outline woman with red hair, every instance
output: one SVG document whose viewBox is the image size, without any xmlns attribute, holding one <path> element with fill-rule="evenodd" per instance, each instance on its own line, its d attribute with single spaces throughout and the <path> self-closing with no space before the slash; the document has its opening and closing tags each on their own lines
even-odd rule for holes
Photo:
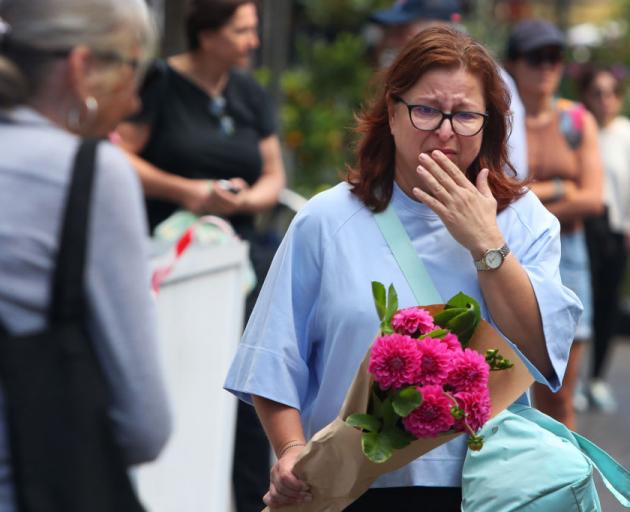
<svg viewBox="0 0 630 512">
<path fill-rule="evenodd" d="M 580 308 L 575 296 L 562 286 L 558 272 L 560 253 L 558 221 L 518 182 L 506 176 L 509 98 L 494 61 L 485 49 L 468 36 L 452 28 L 436 27 L 423 31 L 410 41 L 384 75 L 382 91 L 358 118 L 359 143 L 357 165 L 349 170 L 347 181 L 313 198 L 294 220 L 274 260 L 226 382 L 226 388 L 245 400 L 253 401 L 278 456 L 265 500 L 273 509 L 310 500 L 308 482 L 300 481 L 291 471 L 305 441 L 335 418 L 351 381 L 378 328 L 369 282 L 393 283 L 399 293 L 399 307 L 415 306 L 414 297 L 375 221 L 374 214 L 390 208 L 400 220 L 441 297 L 449 297 L 461 291 L 479 300 L 483 316 L 510 340 L 537 380 L 554 389 L 559 387 Z M 458 437 L 397 471 L 380 476 L 371 490 L 346 510 L 366 512 L 395 504 L 397 510 L 459 511 L 461 502 L 461 471 L 466 449 L 465 439 Z"/>
</svg>

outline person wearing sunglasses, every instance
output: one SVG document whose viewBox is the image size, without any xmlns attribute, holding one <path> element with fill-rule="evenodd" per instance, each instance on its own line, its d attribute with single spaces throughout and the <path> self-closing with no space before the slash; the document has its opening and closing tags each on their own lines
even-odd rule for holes
<svg viewBox="0 0 630 512">
<path fill-rule="evenodd" d="M 630 120 L 621 114 L 625 89 L 621 70 L 617 67 L 606 67 L 588 64 L 579 75 L 577 83 L 581 99 L 597 121 L 604 169 L 604 200 L 606 207 L 602 215 L 587 219 L 586 226 L 587 243 L 590 256 L 594 311 L 592 359 L 590 367 L 589 381 L 585 388 L 588 405 L 607 413 L 614 412 L 618 406 L 614 395 L 605 379 L 612 341 L 619 316 L 619 303 L 630 243 Z"/>
<path fill-rule="evenodd" d="M 564 423 L 571 429 L 575 427 L 573 398 L 576 390 L 585 343 L 592 336 L 592 305 L 588 257 L 583 226 L 585 217 L 602 213 L 602 166 L 597 137 L 597 126 L 591 114 L 580 105 L 555 97 L 563 71 L 564 37 L 559 29 L 547 21 L 529 18 L 520 22 L 513 27 L 509 36 L 507 50 L 507 68 L 514 78 L 525 106 L 530 188 L 547 208 L 559 219 L 561 226 L 562 255 L 560 269 L 562 280 L 580 299 L 585 309 L 577 329 L 562 387 L 556 394 L 538 383 L 534 385 L 535 404 L 539 409 Z"/>
<path fill-rule="evenodd" d="M 481 44 L 451 26 L 440 25 L 422 30 L 403 47 L 392 64 L 381 76 L 378 92 L 357 118 L 356 164 L 350 167 L 345 181 L 311 199 L 294 219 L 278 251 L 224 386 L 243 400 L 254 403 L 279 458 L 273 469 L 265 502 L 274 510 L 309 501 L 309 486 L 291 471 L 306 441 L 336 417 L 349 386 L 376 333 L 379 321 L 374 308 L 370 282 L 377 281 L 396 286 L 400 308 L 418 305 L 410 287 L 382 235 L 374 214 L 389 209 L 401 222 L 417 255 L 443 298 L 462 291 L 480 301 L 482 316 L 500 329 L 524 359 L 536 379 L 557 390 L 581 307 L 573 294 L 562 285 L 557 269 L 560 256 L 559 223 L 530 192 L 504 172 L 508 161 L 509 105 L 510 97 L 495 61 Z M 372 512 L 394 508 L 401 512 L 422 510 L 448 512 L 461 511 L 461 481 L 466 442 L 461 436 L 400 469 L 382 476 L 366 494 L 345 510 L 349 512 Z"/>
</svg>

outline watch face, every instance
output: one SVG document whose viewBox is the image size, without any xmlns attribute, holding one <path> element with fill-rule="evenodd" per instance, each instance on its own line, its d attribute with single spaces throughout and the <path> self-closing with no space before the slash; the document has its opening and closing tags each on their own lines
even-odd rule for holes
<svg viewBox="0 0 630 512">
<path fill-rule="evenodd" d="M 503 261 L 503 257 L 499 250 L 492 250 L 487 252 L 484 258 L 486 265 L 491 269 L 496 269 L 500 267 Z"/>
</svg>

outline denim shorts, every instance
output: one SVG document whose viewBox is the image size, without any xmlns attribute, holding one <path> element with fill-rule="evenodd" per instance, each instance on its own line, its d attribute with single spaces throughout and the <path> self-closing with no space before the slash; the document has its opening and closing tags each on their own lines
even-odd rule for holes
<svg viewBox="0 0 630 512">
<path fill-rule="evenodd" d="M 590 338 L 592 334 L 592 294 L 590 276 L 589 261 L 584 232 L 581 230 L 576 232 L 561 235 L 561 248 L 560 273 L 563 284 L 574 292 L 583 304 L 584 310 L 579 322 L 575 336 L 576 340 L 584 340 Z"/>
</svg>

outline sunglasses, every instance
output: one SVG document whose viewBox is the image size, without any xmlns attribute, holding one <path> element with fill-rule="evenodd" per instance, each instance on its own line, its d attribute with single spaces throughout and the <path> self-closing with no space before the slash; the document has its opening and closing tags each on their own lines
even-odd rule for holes
<svg viewBox="0 0 630 512">
<path fill-rule="evenodd" d="M 562 62 L 564 58 L 563 51 L 558 48 L 544 48 L 525 53 L 522 57 L 530 67 L 540 67 L 545 64 L 553 66 L 557 65 Z"/>
<path fill-rule="evenodd" d="M 230 136 L 234 134 L 235 130 L 234 120 L 227 113 L 227 104 L 225 98 L 222 96 L 214 96 L 210 98 L 209 107 L 209 112 L 214 119 L 218 122 L 221 133 L 226 136 Z"/>
</svg>

